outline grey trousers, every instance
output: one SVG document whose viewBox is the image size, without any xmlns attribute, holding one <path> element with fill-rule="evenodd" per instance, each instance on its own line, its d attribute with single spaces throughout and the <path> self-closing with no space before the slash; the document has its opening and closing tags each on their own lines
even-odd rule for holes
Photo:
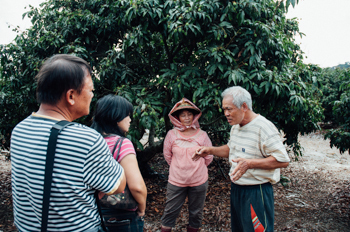
<svg viewBox="0 0 350 232">
<path fill-rule="evenodd" d="M 187 196 L 188 197 L 189 219 L 189 225 L 194 228 L 200 228 L 203 217 L 203 211 L 208 185 L 208 180 L 203 184 L 198 186 L 192 187 L 179 187 L 168 183 L 167 188 L 167 197 L 165 209 L 163 215 L 161 219 L 162 225 L 168 227 L 174 227 L 175 225 L 176 219 L 180 212 Z"/>
</svg>

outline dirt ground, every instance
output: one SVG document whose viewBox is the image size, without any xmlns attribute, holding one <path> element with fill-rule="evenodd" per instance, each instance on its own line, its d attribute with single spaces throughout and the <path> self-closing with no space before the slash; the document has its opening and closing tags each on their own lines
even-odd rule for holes
<svg viewBox="0 0 350 232">
<path fill-rule="evenodd" d="M 350 190 L 349 186 L 350 180 L 350 155 L 347 153 L 341 155 L 336 148 L 330 148 L 329 141 L 325 141 L 320 133 L 300 137 L 300 142 L 304 150 L 304 156 L 297 162 L 293 162 L 281 173 L 291 179 L 288 187 L 284 188 L 279 185 L 275 186 L 276 193 L 275 196 L 275 223 L 277 231 L 350 231 L 349 225 L 350 207 Z"/>
<path fill-rule="evenodd" d="M 293 161 L 287 168 L 282 170 L 282 174 L 285 178 L 285 187 L 280 182 L 274 186 L 275 194 L 275 231 L 342 231 L 350 231 L 350 186 L 350 157 L 348 153 L 340 155 L 337 149 L 331 149 L 328 141 L 324 140 L 320 132 L 300 137 L 300 142 L 304 149 L 304 155 L 297 162 Z M 215 158 L 209 167 L 209 185 L 204 212 L 204 219 L 202 224 L 201 231 L 230 231 L 230 209 L 229 205 L 230 181 L 226 179 L 229 168 L 227 160 Z M 144 231 L 160 231 L 160 218 L 164 209 L 167 179 L 168 167 L 161 154 L 157 154 L 151 162 L 152 169 L 160 174 L 153 178 L 145 178 L 148 191 L 147 207 Z M 11 190 L 10 181 L 10 162 L 0 155 L 0 231 L 16 231 L 13 224 Z M 173 231 L 186 231 L 186 226 L 188 219 L 187 203 L 186 202 L 177 220 L 176 226 Z"/>
</svg>

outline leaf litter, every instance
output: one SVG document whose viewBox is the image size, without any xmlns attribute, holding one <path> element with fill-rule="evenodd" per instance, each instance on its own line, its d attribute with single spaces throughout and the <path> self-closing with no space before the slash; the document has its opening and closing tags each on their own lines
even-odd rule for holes
<svg viewBox="0 0 350 232">
<path fill-rule="evenodd" d="M 320 132 L 305 136 L 300 136 L 300 143 L 305 148 L 303 157 L 297 161 L 292 161 L 288 167 L 281 170 L 281 175 L 290 182 L 285 182 L 285 187 L 280 183 L 274 185 L 275 203 L 275 231 L 308 231 L 322 232 L 327 231 L 350 231 L 350 158 L 349 154 L 340 155 L 338 151 L 329 147 L 329 141 L 323 139 Z M 209 172 L 209 185 L 203 215 L 201 231 L 230 231 L 230 182 L 227 175 L 229 168 L 228 160 L 215 157 L 213 162 L 208 166 Z M 149 232 L 160 231 L 161 224 L 160 219 L 163 212 L 166 200 L 166 190 L 168 171 L 168 166 L 161 153 L 157 154 L 150 163 L 153 170 L 159 174 L 156 178 L 145 178 L 148 192 L 144 231 Z M 16 231 L 13 221 L 11 186 L 10 162 L 1 154 L 0 159 L 0 231 Z M 185 231 L 188 223 L 188 204 L 187 199 L 178 217 L 173 231 Z"/>
</svg>

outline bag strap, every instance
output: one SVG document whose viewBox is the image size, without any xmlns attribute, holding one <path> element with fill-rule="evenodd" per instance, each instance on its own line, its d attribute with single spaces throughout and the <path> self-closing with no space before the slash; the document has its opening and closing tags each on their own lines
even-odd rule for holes
<svg viewBox="0 0 350 232">
<path fill-rule="evenodd" d="M 51 191 L 52 177 L 54 160 L 58 134 L 66 127 L 70 125 L 75 123 L 63 120 L 58 122 L 52 126 L 50 136 L 49 138 L 47 151 L 46 156 L 45 172 L 44 181 L 43 201 L 42 210 L 42 217 L 41 230 L 42 232 L 46 232 L 47 230 L 48 215 L 50 198 Z"/>
<path fill-rule="evenodd" d="M 120 143 L 120 145 L 118 149 L 117 155 L 115 159 L 117 162 L 118 160 L 118 159 L 121 148 L 122 143 L 124 139 L 124 137 L 120 137 L 116 142 L 116 143 L 112 151 L 112 156 L 114 156 L 114 153 L 118 144 Z"/>
<path fill-rule="evenodd" d="M 102 213 L 102 210 L 100 202 L 98 196 L 98 191 L 95 191 L 94 195 L 95 197 L 98 210 L 99 214 L 101 218 L 101 224 L 104 231 L 108 231 L 107 230 Z M 123 137 L 120 137 L 116 142 L 112 151 L 112 155 L 113 157 L 116 148 L 119 143 L 121 142 L 121 145 L 124 139 Z M 121 147 L 122 146 L 120 146 L 118 150 L 117 156 L 116 159 L 117 161 L 117 157 L 118 158 Z"/>
<path fill-rule="evenodd" d="M 95 197 L 98 210 L 101 220 L 101 225 L 103 229 L 103 231 L 107 232 L 107 230 L 104 220 L 102 213 L 101 205 L 99 199 L 98 195 L 98 191 L 95 191 L 94 195 Z"/>
<path fill-rule="evenodd" d="M 52 126 L 47 149 L 46 160 L 45 170 L 44 185 L 43 201 L 42 212 L 42 216 L 41 231 L 46 232 L 47 230 L 48 214 L 50 198 L 51 191 L 52 177 L 54 160 L 57 141 L 58 134 L 66 127 L 75 123 L 64 120 L 58 122 Z M 98 210 L 101 220 L 101 224 L 104 231 L 107 231 L 103 218 L 102 213 L 101 207 L 99 203 L 98 195 L 98 191 L 95 191 L 94 195 L 95 197 Z"/>
</svg>

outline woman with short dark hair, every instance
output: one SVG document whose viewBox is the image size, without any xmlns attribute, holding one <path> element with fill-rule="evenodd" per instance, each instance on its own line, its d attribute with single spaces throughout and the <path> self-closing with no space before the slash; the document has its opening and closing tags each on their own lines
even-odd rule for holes
<svg viewBox="0 0 350 232">
<path fill-rule="evenodd" d="M 143 217 L 145 213 L 147 193 L 147 189 L 139 169 L 136 157 L 136 153 L 132 143 L 129 139 L 124 138 L 121 144 L 117 145 L 114 154 L 112 154 L 115 160 L 119 149 L 119 155 L 117 160 L 124 169 L 127 185 L 134 198 L 138 203 L 137 208 L 126 211 L 126 210 L 107 209 L 103 212 L 110 215 L 125 215 L 125 219 L 119 217 L 118 219 L 129 220 L 130 227 L 127 222 L 125 226 L 109 227 L 109 231 L 116 231 L 121 232 L 125 231 L 142 232 L 144 223 L 143 221 Z M 132 104 L 123 97 L 114 95 L 107 95 L 98 100 L 93 117 L 93 123 L 91 127 L 93 128 L 103 135 L 112 153 L 117 140 L 125 135 L 129 130 L 133 108 Z M 111 197 L 106 200 L 111 202 L 119 200 Z M 117 218 L 115 218 L 114 222 L 118 223 Z"/>
</svg>

